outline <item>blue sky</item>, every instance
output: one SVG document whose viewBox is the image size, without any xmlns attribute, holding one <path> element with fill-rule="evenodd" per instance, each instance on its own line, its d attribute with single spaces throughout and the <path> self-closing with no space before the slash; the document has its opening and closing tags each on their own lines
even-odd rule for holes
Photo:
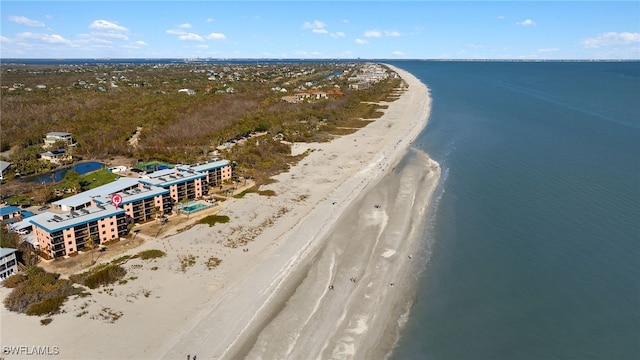
<svg viewBox="0 0 640 360">
<path fill-rule="evenodd" d="M 202 57 L 225 58 L 291 58 L 478 59 L 640 59 L 640 1 L 534 1 L 210 1 L 22 1 L 1 0 L 0 5 L 0 58 L 185 58 Z"/>
</svg>

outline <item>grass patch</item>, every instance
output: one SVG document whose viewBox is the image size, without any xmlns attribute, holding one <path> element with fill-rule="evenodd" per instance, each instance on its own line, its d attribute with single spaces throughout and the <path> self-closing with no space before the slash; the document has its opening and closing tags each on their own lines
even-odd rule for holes
<svg viewBox="0 0 640 360">
<path fill-rule="evenodd" d="M 45 326 L 51 323 L 54 320 L 51 318 L 43 318 L 45 319 L 41 319 L 40 322 L 42 326 Z"/>
<path fill-rule="evenodd" d="M 197 221 L 197 224 L 208 224 L 210 227 L 213 226 L 217 223 L 227 223 L 231 220 L 228 216 L 210 215 L 209 215 Z"/>
<path fill-rule="evenodd" d="M 222 261 L 221 259 L 212 256 L 207 260 L 206 265 L 209 270 L 211 270 L 219 266 Z"/>
<path fill-rule="evenodd" d="M 196 262 L 196 260 L 195 256 L 191 255 L 180 255 L 179 258 L 181 269 L 182 272 L 186 272 L 188 268 L 194 266 Z"/>
<path fill-rule="evenodd" d="M 83 273 L 70 276 L 70 279 L 75 282 L 82 284 L 92 289 L 105 285 L 111 284 L 121 280 L 126 274 L 126 270 L 118 264 L 112 264 L 114 263 L 102 265 Z"/>
<path fill-rule="evenodd" d="M 275 196 L 276 194 L 274 190 L 260 190 L 262 191 L 258 191 L 258 194 L 262 196 Z"/>
<path fill-rule="evenodd" d="M 143 260 L 153 259 L 158 258 L 165 257 L 166 253 L 160 250 L 155 249 L 152 249 L 148 250 L 142 251 L 137 254 L 137 257 Z"/>
<path fill-rule="evenodd" d="M 256 193 L 257 191 L 257 187 L 252 187 L 250 188 L 245 190 L 235 195 L 232 196 L 235 198 L 239 198 L 237 199 L 243 198 L 246 194 L 251 193 Z"/>
</svg>

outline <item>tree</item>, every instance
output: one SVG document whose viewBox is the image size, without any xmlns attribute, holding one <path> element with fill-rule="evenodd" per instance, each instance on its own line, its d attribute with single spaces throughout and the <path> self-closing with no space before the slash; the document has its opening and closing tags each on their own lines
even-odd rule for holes
<svg viewBox="0 0 640 360">
<path fill-rule="evenodd" d="M 93 255 L 93 249 L 95 245 L 95 239 L 96 239 L 95 235 L 89 235 L 85 244 L 85 247 L 88 247 L 90 250 L 92 258 L 91 264 L 95 263 L 94 262 Z"/>
</svg>

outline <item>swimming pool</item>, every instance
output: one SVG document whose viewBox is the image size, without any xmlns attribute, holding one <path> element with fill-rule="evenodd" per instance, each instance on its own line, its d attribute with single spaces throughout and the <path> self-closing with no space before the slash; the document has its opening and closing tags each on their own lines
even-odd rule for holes
<svg viewBox="0 0 640 360">
<path fill-rule="evenodd" d="M 195 204 L 184 207 L 181 209 L 184 213 L 188 214 L 202 210 L 211 206 L 199 203 L 195 203 Z"/>
</svg>

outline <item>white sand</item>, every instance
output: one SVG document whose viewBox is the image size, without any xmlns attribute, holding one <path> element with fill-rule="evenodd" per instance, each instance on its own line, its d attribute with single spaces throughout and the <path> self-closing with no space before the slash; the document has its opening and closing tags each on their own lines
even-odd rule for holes
<svg viewBox="0 0 640 360">
<path fill-rule="evenodd" d="M 174 235 L 148 241 L 128 253 L 133 254 L 145 249 L 160 249 L 169 253 L 165 258 L 145 261 L 136 259 L 126 262 L 128 283 L 115 285 L 82 299 L 71 299 L 49 325 L 41 327 L 39 318 L 1 311 L 0 346 L 57 346 L 63 359 L 183 359 L 197 354 L 198 359 L 247 357 L 252 358 L 366 358 L 389 351 L 395 340 L 392 324 L 406 311 L 406 301 L 403 297 L 411 262 L 407 258 L 420 246 L 417 242 L 422 224 L 413 214 L 426 211 L 439 176 L 439 166 L 423 154 L 415 154 L 414 159 L 391 170 L 426 124 L 430 108 L 427 88 L 406 71 L 395 69 L 410 86 L 399 99 L 391 103 L 384 116 L 355 133 L 327 143 L 294 145 L 294 152 L 313 151 L 291 170 L 276 177 L 277 182 L 262 188 L 275 190 L 273 198 L 249 193 L 245 198 L 226 202 L 219 214 L 229 216 L 232 222 L 211 227 L 200 225 Z M 247 250 L 222 246 L 226 240 L 248 238 Z M 196 256 L 196 263 L 182 272 L 179 256 Z M 223 260 L 217 268 L 209 270 L 204 263 L 213 255 Z M 2 287 L 0 295 L 3 299 L 9 290 Z M 335 290 L 327 289 L 333 283 Z"/>
</svg>

